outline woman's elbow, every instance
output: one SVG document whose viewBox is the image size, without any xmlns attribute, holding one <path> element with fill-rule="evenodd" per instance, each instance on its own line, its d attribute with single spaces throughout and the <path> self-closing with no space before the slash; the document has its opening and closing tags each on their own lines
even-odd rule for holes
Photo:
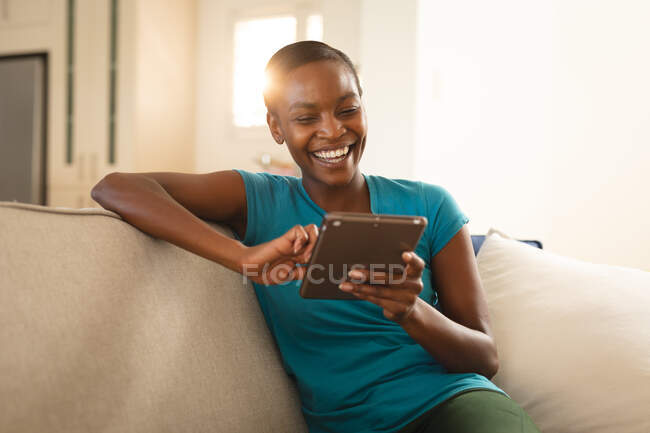
<svg viewBox="0 0 650 433">
<path fill-rule="evenodd" d="M 103 197 L 105 196 L 106 191 L 110 189 L 118 183 L 125 173 L 113 172 L 104 176 L 98 183 L 94 185 L 90 192 L 92 199 L 98 203 L 102 204 Z"/>
<path fill-rule="evenodd" d="M 498 356 L 496 356 L 491 358 L 489 362 L 487 363 L 486 370 L 484 374 L 485 378 L 491 379 L 495 376 L 498 371 L 500 366 Z"/>
<path fill-rule="evenodd" d="M 492 379 L 497 373 L 500 367 L 500 363 L 497 349 L 496 344 L 491 337 L 491 343 L 487 358 L 485 362 L 483 375 L 489 379 Z"/>
</svg>

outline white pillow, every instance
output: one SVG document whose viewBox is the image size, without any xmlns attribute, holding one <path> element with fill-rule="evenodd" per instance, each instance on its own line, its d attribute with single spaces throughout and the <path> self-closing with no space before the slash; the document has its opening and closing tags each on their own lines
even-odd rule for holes
<svg viewBox="0 0 650 433">
<path fill-rule="evenodd" d="M 594 264 L 565 257 L 521 243 L 491 228 L 477 256 L 478 267 L 487 298 L 493 330 L 500 358 L 500 368 L 493 381 L 519 403 L 544 433 L 615 433 L 650 432 L 650 273 L 625 267 Z"/>
</svg>

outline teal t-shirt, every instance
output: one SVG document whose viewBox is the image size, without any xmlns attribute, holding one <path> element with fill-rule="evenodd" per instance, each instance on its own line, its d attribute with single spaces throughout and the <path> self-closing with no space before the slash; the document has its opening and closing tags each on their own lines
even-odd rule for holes
<svg viewBox="0 0 650 433">
<path fill-rule="evenodd" d="M 365 300 L 318 300 L 302 298 L 299 293 L 300 280 L 269 286 L 252 283 L 268 326 L 281 353 L 285 370 L 296 382 L 302 402 L 302 411 L 311 433 L 372 432 L 396 432 L 429 409 L 463 390 L 472 389 L 491 389 L 508 395 L 485 377 L 475 373 L 451 374 L 398 324 L 385 318 L 381 307 Z M 431 283 L 431 260 L 469 220 L 461 211 L 452 196 L 442 187 L 422 182 L 363 174 L 369 189 L 372 214 L 422 215 L 428 218 L 428 225 L 415 251 L 427 264 L 422 276 L 424 288 L 419 296 L 440 311 L 437 294 Z M 247 200 L 247 227 L 243 243 L 248 246 L 260 244 L 280 236 L 295 225 L 320 224 L 325 212 L 309 196 L 303 186 L 300 178 L 237 170 L 244 180 Z"/>
</svg>

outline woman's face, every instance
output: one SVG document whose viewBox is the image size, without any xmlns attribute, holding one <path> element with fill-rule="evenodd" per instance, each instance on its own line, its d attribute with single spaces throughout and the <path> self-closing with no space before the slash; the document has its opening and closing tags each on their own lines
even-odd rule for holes
<svg viewBox="0 0 650 433">
<path fill-rule="evenodd" d="M 353 73 L 340 61 L 319 61 L 302 65 L 289 73 L 276 93 L 274 101 L 274 115 L 266 115 L 273 136 L 284 138 L 290 153 L 302 172 L 303 176 L 334 186 L 342 186 L 348 184 L 354 177 L 365 146 L 367 130 L 366 116 Z"/>
</svg>

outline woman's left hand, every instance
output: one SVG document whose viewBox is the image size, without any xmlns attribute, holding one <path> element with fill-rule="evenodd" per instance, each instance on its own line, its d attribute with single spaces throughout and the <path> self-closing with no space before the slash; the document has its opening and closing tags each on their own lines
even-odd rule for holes
<svg viewBox="0 0 650 433">
<path fill-rule="evenodd" d="M 412 251 L 402 252 L 402 259 L 406 265 L 406 268 L 400 266 L 398 271 L 388 272 L 375 271 L 367 269 L 354 269 L 347 274 L 352 279 L 338 285 L 341 290 L 351 293 L 357 297 L 371 302 L 383 308 L 383 313 L 386 318 L 401 324 L 411 315 L 414 309 L 419 295 L 423 288 L 421 276 L 425 265 L 424 261 Z"/>
</svg>

